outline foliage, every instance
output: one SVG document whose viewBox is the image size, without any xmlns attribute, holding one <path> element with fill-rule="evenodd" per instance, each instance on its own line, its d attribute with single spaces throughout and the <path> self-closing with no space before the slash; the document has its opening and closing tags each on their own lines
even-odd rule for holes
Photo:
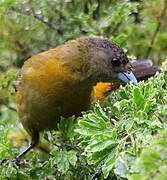
<svg viewBox="0 0 167 180">
<path fill-rule="evenodd" d="M 89 164 L 95 164 L 95 167 L 102 166 L 104 177 L 106 178 L 112 170 L 117 176 L 123 178 L 127 178 L 126 175 L 132 165 L 135 158 L 139 156 L 141 152 L 144 147 L 149 145 L 153 135 L 164 129 L 166 129 L 167 125 L 166 118 L 167 112 L 163 110 L 167 108 L 166 84 L 167 82 L 167 68 L 163 73 L 159 74 L 155 77 L 149 79 L 147 83 L 142 82 L 137 86 L 132 86 L 128 85 L 121 88 L 116 92 L 111 93 L 106 102 L 107 107 L 102 108 L 97 104 L 92 111 L 83 114 L 83 118 L 79 121 L 79 126 L 76 130 L 84 139 L 79 143 L 85 149 L 84 154 L 88 159 Z M 163 64 L 167 67 L 165 63 Z"/>
<path fill-rule="evenodd" d="M 129 177 L 129 179 L 134 180 L 141 180 L 152 179 L 157 180 L 155 179 L 164 180 L 167 178 L 167 154 L 166 150 L 167 146 L 167 132 L 166 130 L 161 132 L 156 136 L 154 137 L 150 145 L 146 148 L 144 148 L 141 154 L 137 159 L 135 163 L 132 167 L 131 173 L 132 173 Z"/>
<path fill-rule="evenodd" d="M 119 1 L 115 0 L 108 0 L 104 1 L 100 0 L 79 0 L 75 1 L 71 0 L 37 0 L 5 0 L 0 2 L 0 24 L 1 28 L 0 33 L 1 38 L 0 41 L 0 69 L 4 71 L 10 66 L 21 66 L 27 58 L 41 51 L 47 50 L 60 44 L 67 40 L 76 38 L 82 36 L 92 36 L 105 37 L 114 40 L 122 46 L 127 49 L 129 54 L 132 54 L 138 58 L 152 58 L 157 64 L 161 63 L 167 54 L 166 52 L 167 44 L 166 24 L 167 20 L 165 14 L 167 5 L 166 0 L 143 0 L 145 1 L 136 0 L 136 2 L 124 0 Z"/>
<path fill-rule="evenodd" d="M 16 78 L 16 74 L 17 70 L 15 69 L 11 69 L 9 70 L 4 73 L 0 73 L 0 104 L 4 104 L 4 105 L 8 106 L 9 109 L 15 110 L 14 104 L 13 103 L 15 91 L 14 85 L 14 81 Z"/>
</svg>

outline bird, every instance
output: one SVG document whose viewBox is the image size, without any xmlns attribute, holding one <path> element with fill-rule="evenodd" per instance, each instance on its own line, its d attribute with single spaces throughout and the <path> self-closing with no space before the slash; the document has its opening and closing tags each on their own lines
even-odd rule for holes
<svg viewBox="0 0 167 180">
<path fill-rule="evenodd" d="M 25 150 L 15 157 L 17 161 L 39 143 L 40 137 L 40 132 L 53 130 L 57 130 L 57 126 L 63 118 L 62 117 L 66 118 L 75 115 L 76 117 L 81 116 L 81 112 L 89 109 L 91 105 L 93 88 L 98 82 L 109 83 L 120 81 L 137 85 L 137 81 L 132 71 L 132 67 L 126 54 L 121 47 L 112 41 L 104 38 L 86 37 L 82 37 L 74 40 L 70 40 L 61 45 L 57 46 L 57 47 L 33 56 L 24 62 L 24 64 L 19 73 L 16 82 L 16 107 L 20 122 L 31 138 L 29 146 Z"/>
<path fill-rule="evenodd" d="M 145 80 L 146 80 L 150 77 L 155 75 L 156 73 L 161 71 L 161 70 L 158 66 L 154 66 L 152 60 L 150 59 L 137 59 L 130 62 L 133 68 L 132 71 L 134 74 L 138 82 Z M 104 105 L 106 97 L 113 91 L 117 90 L 121 85 L 126 85 L 121 82 L 116 82 L 112 83 L 106 82 L 98 82 L 94 87 L 93 85 L 92 100 L 97 102 L 102 106 Z M 13 131 L 8 134 L 8 137 L 11 141 L 14 147 L 15 146 L 20 146 L 20 144 L 24 141 L 28 141 L 28 137 L 25 131 L 21 128 L 20 128 L 16 130 L 18 131 Z M 39 142 L 41 143 L 39 144 L 38 144 L 37 148 L 48 154 L 51 150 L 52 149 L 49 145 L 48 147 L 49 144 Z"/>
</svg>

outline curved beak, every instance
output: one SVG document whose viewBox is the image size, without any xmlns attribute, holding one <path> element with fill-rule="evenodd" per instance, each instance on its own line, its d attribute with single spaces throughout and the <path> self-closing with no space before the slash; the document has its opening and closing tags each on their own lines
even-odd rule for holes
<svg viewBox="0 0 167 180">
<path fill-rule="evenodd" d="M 136 78 L 132 72 L 119 72 L 118 75 L 118 80 L 119 78 L 122 82 L 126 83 L 130 83 L 130 81 L 133 85 L 137 85 L 138 83 Z"/>
</svg>

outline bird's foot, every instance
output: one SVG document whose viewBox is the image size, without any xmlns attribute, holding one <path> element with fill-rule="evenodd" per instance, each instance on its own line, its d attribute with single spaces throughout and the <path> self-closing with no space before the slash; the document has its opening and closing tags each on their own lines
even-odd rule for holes
<svg viewBox="0 0 167 180">
<path fill-rule="evenodd" d="M 20 160 L 16 158 L 12 159 L 12 162 L 16 164 L 18 166 L 20 166 Z"/>
<path fill-rule="evenodd" d="M 11 159 L 5 158 L 1 160 L 0 161 L 0 165 L 2 166 L 4 162 L 5 162 Z"/>
</svg>

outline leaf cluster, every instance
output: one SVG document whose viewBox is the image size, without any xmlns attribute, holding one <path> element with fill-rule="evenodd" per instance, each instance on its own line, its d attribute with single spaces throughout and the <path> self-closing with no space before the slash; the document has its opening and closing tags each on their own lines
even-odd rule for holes
<svg viewBox="0 0 167 180">
<path fill-rule="evenodd" d="M 84 155 L 87 156 L 89 163 L 95 165 L 95 167 L 102 167 L 104 178 L 108 177 L 110 173 L 122 178 L 127 178 L 127 174 L 130 170 L 135 160 L 141 153 L 143 149 L 147 146 L 151 146 L 150 143 L 154 136 L 160 132 L 167 127 L 166 121 L 167 115 L 166 109 L 167 101 L 166 90 L 167 76 L 167 72 L 165 68 L 162 73 L 158 74 L 154 78 L 150 78 L 147 82 L 140 82 L 138 86 L 134 86 L 128 85 L 119 89 L 118 91 L 111 93 L 107 100 L 105 105 L 103 108 L 96 104 L 93 110 L 89 112 L 83 114 L 83 118 L 80 119 L 78 125 L 76 132 L 80 133 L 83 139 L 80 143 L 80 147 L 84 147 Z M 165 62 L 163 66 L 166 66 Z"/>
</svg>

